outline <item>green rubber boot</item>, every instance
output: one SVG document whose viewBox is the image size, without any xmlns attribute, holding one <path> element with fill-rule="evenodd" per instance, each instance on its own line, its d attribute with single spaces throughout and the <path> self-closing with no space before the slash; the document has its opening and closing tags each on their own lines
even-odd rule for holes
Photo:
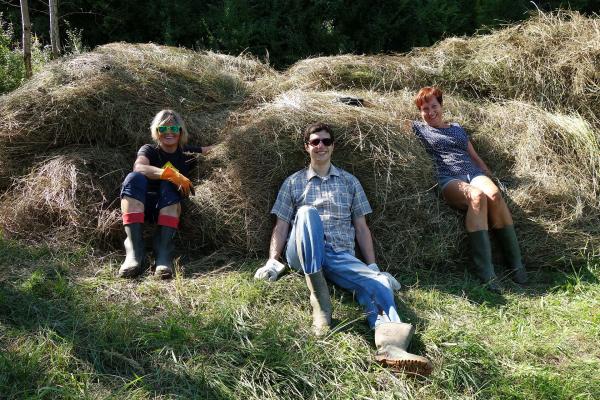
<svg viewBox="0 0 600 400">
<path fill-rule="evenodd" d="M 375 343 L 377 348 L 377 352 L 375 357 L 376 361 L 383 365 L 411 374 L 416 374 L 425 376 L 430 374 L 433 368 L 430 360 L 424 357 L 410 353 L 407 350 L 414 332 L 414 326 L 408 323 L 389 322 L 379 324 L 375 329 Z"/>
<path fill-rule="evenodd" d="M 498 239 L 503 250 L 504 256 L 511 270 L 511 277 L 516 283 L 523 284 L 528 282 L 527 274 L 522 261 L 521 253 L 515 230 L 513 225 L 508 225 L 502 228 L 494 230 L 495 234 Z"/>
<path fill-rule="evenodd" d="M 313 319 L 312 330 L 317 337 L 324 336 L 330 330 L 331 326 L 332 307 L 328 287 L 322 271 L 321 269 L 320 271 L 310 274 L 305 274 L 307 285 L 310 291 L 310 301 L 313 312 Z"/>
<path fill-rule="evenodd" d="M 155 234 L 154 239 L 155 271 L 155 276 L 164 279 L 169 278 L 173 275 L 172 262 L 174 247 L 173 239 L 177 231 L 177 229 L 171 227 L 159 225 Z"/>
<path fill-rule="evenodd" d="M 141 223 L 134 223 L 123 226 L 127 236 L 124 242 L 124 245 L 126 253 L 126 257 L 118 272 L 118 277 L 134 277 L 143 272 L 144 256 L 144 244 L 142 232 L 143 224 Z"/>
<path fill-rule="evenodd" d="M 492 261 L 491 244 L 488 230 L 481 230 L 473 232 L 468 232 L 469 239 L 471 246 L 471 254 L 476 274 L 481 281 L 487 286 L 489 290 L 497 293 L 501 292 L 502 288 L 495 273 Z"/>
</svg>

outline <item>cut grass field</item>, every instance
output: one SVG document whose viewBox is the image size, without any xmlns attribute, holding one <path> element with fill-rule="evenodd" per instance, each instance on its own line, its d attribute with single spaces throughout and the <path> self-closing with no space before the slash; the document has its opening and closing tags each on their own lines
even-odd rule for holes
<svg viewBox="0 0 600 400">
<path fill-rule="evenodd" d="M 501 296 L 485 291 L 463 271 L 434 272 L 423 271 L 397 276 L 405 288 L 396 296 L 402 318 L 418 326 L 411 349 L 432 359 L 436 368 L 429 378 L 415 379 L 395 374 L 373 363 L 373 336 L 350 292 L 333 290 L 335 330 L 322 340 L 310 335 L 310 308 L 303 278 L 291 272 L 275 283 L 257 282 L 251 278 L 261 259 L 223 265 L 217 258 L 180 262 L 180 274 L 171 281 L 157 281 L 146 275 L 134 281 L 115 278 L 118 258 L 92 259 L 84 250 L 70 253 L 33 248 L 2 239 L 0 249 L 0 398 L 15 399 L 93 398 L 308 399 L 438 399 L 455 398 L 482 399 L 600 399 L 600 264 L 597 254 L 566 272 L 537 272 L 526 290 L 507 284 L 508 290 Z"/>
</svg>

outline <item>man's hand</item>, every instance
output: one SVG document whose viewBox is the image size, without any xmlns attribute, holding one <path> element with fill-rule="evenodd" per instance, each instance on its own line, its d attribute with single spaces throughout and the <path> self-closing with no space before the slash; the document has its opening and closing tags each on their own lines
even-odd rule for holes
<svg viewBox="0 0 600 400">
<path fill-rule="evenodd" d="M 378 267 L 377 263 L 373 263 L 366 266 L 370 269 L 376 272 L 378 272 L 382 274 L 388 279 L 390 286 L 391 287 L 393 291 L 400 291 L 401 287 L 400 283 L 389 273 L 387 272 L 381 272 Z"/>
<path fill-rule="evenodd" d="M 191 181 L 186 177 L 180 173 L 169 167 L 166 167 L 163 171 L 160 177 L 161 180 L 166 180 L 174 184 L 181 193 L 186 196 L 189 195 L 190 191 L 192 187 Z"/>
<path fill-rule="evenodd" d="M 255 274 L 254 278 L 257 279 L 272 281 L 276 281 L 281 274 L 282 274 L 285 269 L 285 265 L 278 261 L 274 259 L 269 259 L 264 266 L 258 269 Z"/>
</svg>

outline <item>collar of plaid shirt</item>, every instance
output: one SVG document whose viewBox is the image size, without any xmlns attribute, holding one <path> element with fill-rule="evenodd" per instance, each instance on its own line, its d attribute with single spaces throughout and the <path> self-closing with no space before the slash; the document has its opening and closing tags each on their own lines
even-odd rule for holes
<svg viewBox="0 0 600 400">
<path fill-rule="evenodd" d="M 321 178 L 321 179 L 328 178 L 331 176 L 340 176 L 340 173 L 338 169 L 332 164 L 331 164 L 328 172 L 326 176 L 322 177 L 318 175 L 310 165 L 308 166 L 307 173 L 306 177 L 309 182 L 313 177 L 317 176 Z"/>
</svg>

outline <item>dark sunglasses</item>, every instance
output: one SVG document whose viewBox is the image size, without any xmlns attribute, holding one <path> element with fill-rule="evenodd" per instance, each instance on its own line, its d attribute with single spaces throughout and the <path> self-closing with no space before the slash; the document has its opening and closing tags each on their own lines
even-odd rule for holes
<svg viewBox="0 0 600 400">
<path fill-rule="evenodd" d="M 310 140 L 307 143 L 314 147 L 316 147 L 322 142 L 324 146 L 329 146 L 333 144 L 333 139 L 329 138 L 322 138 L 324 139 L 319 138 L 315 138 Z"/>
<path fill-rule="evenodd" d="M 170 131 L 171 133 L 175 134 L 179 134 L 181 131 L 181 126 L 177 125 L 174 125 L 170 126 L 158 126 L 157 128 L 159 133 L 164 134 Z"/>
</svg>

